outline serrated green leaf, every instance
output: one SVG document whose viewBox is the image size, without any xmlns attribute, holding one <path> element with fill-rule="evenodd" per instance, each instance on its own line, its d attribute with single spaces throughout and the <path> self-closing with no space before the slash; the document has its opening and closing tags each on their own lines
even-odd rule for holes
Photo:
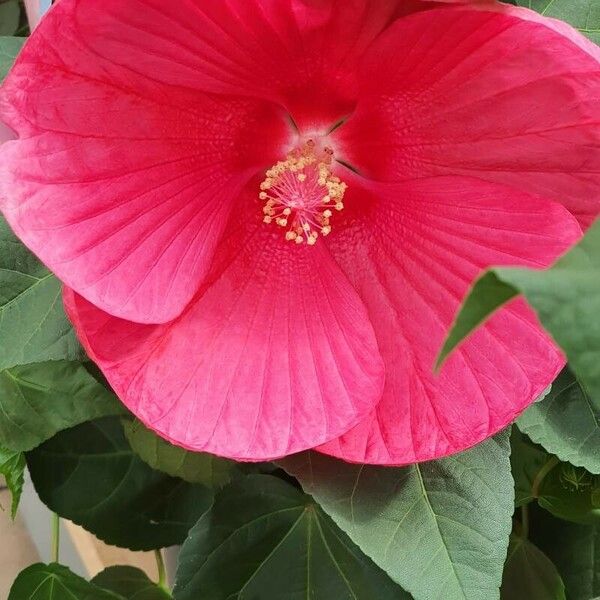
<svg viewBox="0 0 600 600">
<path fill-rule="evenodd" d="M 152 469 L 132 451 L 125 437 L 118 418 L 108 418 L 87 423 L 60 433 L 50 440 L 27 454 L 27 462 L 33 483 L 40 498 L 52 511 L 82 526 L 109 544 L 137 550 L 152 550 L 178 544 L 184 540 L 189 529 L 212 503 L 212 495 L 207 488 L 170 477 Z"/>
<path fill-rule="evenodd" d="M 532 543 L 525 539 L 515 536 L 511 537 L 501 590 L 501 600 L 566 600 L 564 584 L 556 568 L 550 559 Z"/>
<path fill-rule="evenodd" d="M 587 600 L 600 596 L 600 526 L 579 525 L 564 521 L 538 509 L 531 514 L 532 519 L 531 536 L 533 540 L 548 556 L 555 564 L 565 584 L 568 600 Z"/>
<path fill-rule="evenodd" d="M 0 370 L 23 364 L 62 359 L 79 359 L 84 355 L 63 309 L 61 284 L 22 244 L 14 235 L 4 219 L 0 218 Z"/>
<path fill-rule="evenodd" d="M 560 19 L 569 23 L 578 29 L 596 43 L 600 43 L 600 4 L 595 0 L 511 0 L 513 4 L 532 9 L 547 17 Z"/>
<path fill-rule="evenodd" d="M 102 589 L 112 592 L 127 600 L 168 600 L 172 598 L 170 594 L 150 580 L 144 572 L 136 568 L 127 566 L 116 566 L 107 568 L 93 578 L 91 583 Z"/>
<path fill-rule="evenodd" d="M 82 364 L 69 361 L 47 361 L 49 362 L 18 366 L 8 369 L 0 370 L 0 444 L 15 451 L 26 451 L 34 448 L 59 432 L 84 422 L 106 416 L 128 414 L 116 396 L 93 378 Z"/>
<path fill-rule="evenodd" d="M 139 421 L 124 421 L 123 425 L 126 436 L 133 450 L 148 464 L 153 468 L 189 482 L 202 484 L 212 489 L 217 489 L 228 483 L 232 478 L 243 474 L 243 468 L 239 463 L 204 453 L 191 452 L 171 444 L 143 426 Z"/>
<path fill-rule="evenodd" d="M 600 398 L 600 298 L 600 219 L 592 225 L 582 240 L 552 267 L 545 270 L 538 270 L 522 268 L 493 268 L 487 271 L 475 283 L 463 304 L 439 356 L 438 364 L 480 324 L 511 298 L 522 293 L 537 313 L 542 323 L 566 353 L 573 371 L 592 398 Z"/>
<path fill-rule="evenodd" d="M 283 459 L 280 463 L 292 475 L 298 479 L 307 493 L 311 494 L 349 537 L 397 582 L 418 599 L 471 600 L 492 600 L 498 596 L 513 514 L 513 482 L 510 471 L 508 431 L 466 452 L 437 461 L 400 468 L 379 467 L 347 464 L 317 453 L 306 453 Z"/>
<path fill-rule="evenodd" d="M 15 581 L 9 593 L 8 600 L 125 600 L 123 597 L 101 589 L 79 577 L 63 566 L 56 564 L 45 565 L 40 563 L 31 566 L 21 572 Z"/>
<path fill-rule="evenodd" d="M 19 3 L 19 0 L 0 0 L 0 36 L 12 36 L 17 32 L 19 25 L 21 10 Z"/>
<path fill-rule="evenodd" d="M 410 597 L 391 581 L 387 575 L 372 563 L 322 511 L 312 499 L 290 484 L 269 475 L 252 475 L 234 482 L 218 493 L 213 506 L 194 526 L 181 551 L 174 594 L 175 600 L 196 600 L 203 597 L 212 600 L 266 600 L 284 598 L 288 600 L 406 600 Z"/>
<path fill-rule="evenodd" d="M 561 460 L 582 467 L 595 474 L 600 474 L 600 402 L 594 402 L 569 370 L 565 369 L 555 382 L 550 393 L 541 401 L 532 405 L 517 421 L 518 427 L 534 441 L 542 446 L 549 452 L 558 456 Z"/>
<path fill-rule="evenodd" d="M 26 466 L 25 455 L 21 452 L 17 452 L 0 447 L 0 474 L 4 476 L 7 485 L 12 497 L 11 508 L 11 517 L 14 519 L 16 515 L 22 492 L 24 483 L 24 471 Z"/>
</svg>

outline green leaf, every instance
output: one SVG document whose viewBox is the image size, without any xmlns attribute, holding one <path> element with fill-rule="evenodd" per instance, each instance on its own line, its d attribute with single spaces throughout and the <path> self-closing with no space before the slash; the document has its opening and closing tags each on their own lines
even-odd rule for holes
<svg viewBox="0 0 600 600">
<path fill-rule="evenodd" d="M 565 369 L 554 383 L 551 391 L 543 400 L 532 405 L 517 421 L 518 427 L 535 442 L 541 445 L 549 452 L 558 456 L 561 460 L 582 467 L 595 474 L 600 474 L 600 403 L 594 402 L 569 370 Z"/>
<path fill-rule="evenodd" d="M 478 279 L 470 290 L 446 339 L 435 364 L 435 369 L 438 370 L 449 355 L 467 336 L 481 325 L 498 309 L 518 295 L 518 290 L 512 285 L 503 281 L 497 274 L 497 270 L 490 270 Z"/>
<path fill-rule="evenodd" d="M 510 298 L 522 293 L 538 314 L 542 323 L 568 356 L 571 368 L 592 398 L 600 398 L 600 301 L 600 219 L 593 224 L 582 240 L 552 267 L 545 270 L 537 270 L 522 268 L 494 268 L 486 272 L 475 284 L 468 295 L 448 336 L 437 361 L 439 365 L 458 344 L 482 322 Z"/>
<path fill-rule="evenodd" d="M 102 590 L 73 573 L 65 567 L 57 564 L 35 564 L 22 571 L 15 581 L 9 593 L 8 600 L 124 600 L 121 596 Z"/>
<path fill-rule="evenodd" d="M 510 471 L 508 431 L 466 452 L 437 461 L 399 468 L 347 464 L 317 453 L 306 453 L 283 459 L 280 463 L 322 507 L 359 547 L 405 589 L 419 599 L 470 600 L 491 600 L 498 597 L 514 507 L 513 482 Z"/>
<path fill-rule="evenodd" d="M 26 451 L 34 448 L 60 431 L 90 420 L 106 416 L 128 414 L 116 396 L 93 378 L 82 364 L 68 361 L 50 361 L 43 363 L 18 366 L 0 371 L 0 444 L 16 451 Z"/>
<path fill-rule="evenodd" d="M 21 10 L 19 3 L 19 0 L 0 0 L 0 36 L 11 36 L 17 32 L 19 25 Z"/>
<path fill-rule="evenodd" d="M 118 418 L 109 418 L 83 424 L 59 434 L 27 455 L 28 467 L 37 492 L 43 502 L 54 512 L 81 525 L 109 544 L 137 550 L 150 550 L 178 544 L 184 540 L 189 529 L 212 503 L 212 494 L 205 487 L 188 483 L 153 470 L 132 451 L 125 437 Z"/>
<path fill-rule="evenodd" d="M 515 483 L 515 506 L 518 507 L 536 500 L 535 493 L 533 489 L 537 477 L 547 464 L 551 462 L 555 462 L 549 454 L 542 448 L 536 445 L 532 444 L 528 438 L 520 432 L 517 428 L 513 427 L 511 437 L 511 454 L 510 458 L 513 478 Z"/>
<path fill-rule="evenodd" d="M 194 526 L 181 551 L 174 595 L 177 600 L 196 600 L 201 597 L 213 600 L 267 600 L 272 598 L 324 600 L 405 600 L 409 598 L 347 538 L 310 498 L 288 483 L 268 475 L 251 475 L 233 483 L 218 493 L 213 506 Z"/>
<path fill-rule="evenodd" d="M 144 572 L 136 568 L 127 566 L 116 566 L 107 568 L 92 579 L 91 583 L 102 589 L 111 591 L 127 600 L 169 600 L 171 597 L 167 592 L 151 581 Z"/>
<path fill-rule="evenodd" d="M 515 536 L 511 537 L 501 590 L 501 600 L 566 600 L 564 584 L 556 568 L 550 559 L 540 550 L 528 540 Z"/>
<path fill-rule="evenodd" d="M 600 43 L 600 4 L 595 0 L 512 0 L 512 3 L 521 6 L 532 9 L 548 17 L 560 19 L 569 23 L 578 29 L 596 43 Z"/>
<path fill-rule="evenodd" d="M 60 359 L 79 359 L 82 355 L 82 351 L 63 309 L 61 284 L 21 243 L 12 233 L 5 220 L 0 217 L 0 341 L 0 370 L 18 365 Z"/>
<path fill-rule="evenodd" d="M 563 579 L 569 600 L 589 600 L 600 595 L 600 526 L 578 525 L 558 519 L 543 511 L 538 510 L 532 513 L 532 528 L 531 535 L 534 542 L 544 551 L 557 567 Z"/>
<path fill-rule="evenodd" d="M 123 424 L 126 436 L 133 450 L 148 464 L 153 468 L 189 482 L 202 484 L 212 489 L 221 487 L 228 483 L 232 478 L 243 474 L 243 467 L 239 463 L 204 453 L 191 452 L 171 444 L 143 426 L 139 421 L 124 421 Z"/>
<path fill-rule="evenodd" d="M 593 475 L 581 468 L 575 467 L 567 463 L 560 463 L 547 474 L 540 485 L 538 502 L 543 508 L 560 518 L 577 523 L 600 523 L 600 477 Z"/>
<path fill-rule="evenodd" d="M 0 36 L 0 83 L 5 78 L 15 59 L 22 47 L 25 41 L 25 38 L 11 37 Z M 0 220 L 0 233 L 3 226 L 1 217 Z"/>
<path fill-rule="evenodd" d="M 24 471 L 26 466 L 25 455 L 21 452 L 16 452 L 0 447 L 0 474 L 4 476 L 7 485 L 12 497 L 11 510 L 11 517 L 14 519 L 16 515 L 22 492 L 24 483 Z"/>
<path fill-rule="evenodd" d="M 578 523 L 594 523 L 600 521 L 600 477 L 568 463 L 561 463 L 556 456 L 548 454 L 541 446 L 534 444 L 524 435 L 513 429 L 511 460 L 515 482 L 517 507 L 536 499 L 540 506 L 558 517 Z"/>
</svg>

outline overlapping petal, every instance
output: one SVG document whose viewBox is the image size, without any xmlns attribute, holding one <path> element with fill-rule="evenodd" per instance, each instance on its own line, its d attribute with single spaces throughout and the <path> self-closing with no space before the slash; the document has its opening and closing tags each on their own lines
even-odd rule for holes
<svg viewBox="0 0 600 600">
<path fill-rule="evenodd" d="M 68 312 L 91 357 L 97 362 L 122 400 L 142 421 L 163 436 L 189 449 L 249 460 L 270 459 L 312 447 L 340 435 L 365 417 L 380 399 L 383 386 L 383 367 L 371 325 L 360 299 L 322 244 L 312 248 L 283 242 L 281 234 L 263 226 L 253 193 L 233 222 L 217 253 L 214 267 L 201 291 L 179 318 L 166 325 L 141 325 L 118 319 L 103 312 L 68 290 L 65 295 Z"/>
<path fill-rule="evenodd" d="M 173 2 L 158 0 L 102 0 L 77 0 L 76 5 L 78 23 L 82 35 L 88 37 L 90 46 L 99 54 L 126 66 L 134 72 L 157 78 L 169 84 L 219 93 L 245 93 L 282 103 L 298 123 L 305 127 L 329 125 L 352 109 L 356 100 L 356 67 L 365 50 L 388 23 L 397 3 L 377 0 L 180 0 Z M 73 5 L 76 0 L 65 0 Z"/>
<path fill-rule="evenodd" d="M 20 140 L 1 146 L 0 162 L 2 211 L 17 234 L 62 280 L 99 307 L 121 317 L 142 322 L 165 322 L 179 315 L 199 287 L 205 275 L 235 198 L 252 175 L 276 161 L 288 141 L 289 127 L 273 105 L 246 97 L 216 97 L 155 81 L 100 58 L 87 47 L 93 32 L 82 32 L 75 26 L 69 0 L 56 5 L 27 44 L 0 92 L 0 119 L 19 133 Z"/>
<path fill-rule="evenodd" d="M 600 184 L 600 51 L 568 26 L 533 16 L 532 12 L 496 5 L 478 8 L 457 7 L 436 9 L 403 17 L 381 35 L 365 57 L 358 110 L 337 133 L 348 159 L 367 176 L 387 181 L 430 175 L 459 174 L 505 184 L 561 202 L 586 226 L 600 211 L 597 191 Z"/>
<path fill-rule="evenodd" d="M 330 248 L 367 306 L 386 368 L 386 385 L 382 401 L 368 419 L 339 439 L 320 449 L 349 461 L 388 464 L 402 464 L 432 459 L 468 448 L 505 427 L 551 383 L 565 361 L 544 332 L 530 309 L 521 301 L 514 302 L 490 320 L 453 355 L 437 377 L 433 372 L 434 361 L 465 293 L 480 271 L 490 265 L 546 266 L 578 239 L 582 231 L 573 217 L 562 206 L 516 192 L 510 188 L 463 177 L 438 177 L 395 184 L 368 184 L 368 193 L 351 192 L 347 205 L 361 203 L 369 218 L 356 221 L 348 208 L 349 227 L 333 233 Z"/>
</svg>

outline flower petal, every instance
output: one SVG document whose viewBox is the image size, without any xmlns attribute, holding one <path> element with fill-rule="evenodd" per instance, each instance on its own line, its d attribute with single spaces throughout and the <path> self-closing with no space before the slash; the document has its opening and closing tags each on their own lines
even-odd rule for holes
<svg viewBox="0 0 600 600">
<path fill-rule="evenodd" d="M 0 119 L 15 130 L 21 139 L 3 145 L 0 151 L 0 208 L 19 237 L 68 285 L 107 312 L 139 322 L 165 322 L 177 316 L 196 293 L 208 269 L 235 197 L 256 171 L 267 167 L 279 157 L 289 137 L 289 129 L 273 105 L 249 98 L 215 97 L 152 81 L 97 57 L 87 49 L 72 21 L 68 0 L 53 8 L 30 39 L 0 91 Z"/>
<path fill-rule="evenodd" d="M 361 195 L 350 188 L 346 206 L 361 203 L 369 209 L 369 219 L 361 222 L 348 213 L 349 227 L 331 235 L 331 251 L 349 277 L 369 310 L 386 368 L 386 384 L 383 399 L 371 416 L 349 433 L 319 449 L 352 462 L 402 464 L 438 458 L 468 448 L 505 427 L 551 383 L 565 361 L 542 329 L 532 311 L 520 299 L 510 304 L 473 335 L 451 356 L 438 377 L 433 372 L 433 364 L 465 293 L 481 270 L 491 265 L 547 266 L 582 234 L 577 222 L 562 206 L 525 195 L 499 185 L 461 177 L 442 177 L 395 184 L 369 184 L 369 192 Z"/>
<path fill-rule="evenodd" d="M 460 174 L 505 184 L 561 202 L 587 226 L 600 211 L 600 51 L 590 54 L 591 43 L 566 25 L 562 29 L 553 21 L 532 17 L 531 11 L 515 11 L 497 8 L 454 7 L 413 14 L 396 22 L 372 45 L 362 66 L 362 84 L 357 112 L 337 133 L 348 159 L 368 177 L 389 181 L 432 175 Z"/>
<path fill-rule="evenodd" d="M 357 63 L 367 47 L 388 23 L 396 3 L 370 0 L 179 0 L 173 3 L 162 0 L 102 0 L 78 0 L 77 16 L 81 31 L 95 51 L 138 73 L 175 85 L 221 93 L 246 93 L 282 103 L 302 127 L 330 125 L 348 113 L 355 100 Z"/>
<path fill-rule="evenodd" d="M 383 386 L 383 368 L 371 324 L 362 303 L 323 245 L 301 247 L 285 241 L 280 231 L 275 232 L 261 222 L 259 205 L 253 199 L 237 224 L 233 224 L 217 252 L 215 266 L 202 290 L 178 319 L 166 325 L 142 325 L 120 320 L 99 310 L 67 289 L 65 296 L 68 312 L 91 357 L 96 361 L 123 402 L 149 427 L 179 446 L 244 460 L 265 460 L 297 452 L 336 437 L 366 417 L 380 399 Z"/>
</svg>

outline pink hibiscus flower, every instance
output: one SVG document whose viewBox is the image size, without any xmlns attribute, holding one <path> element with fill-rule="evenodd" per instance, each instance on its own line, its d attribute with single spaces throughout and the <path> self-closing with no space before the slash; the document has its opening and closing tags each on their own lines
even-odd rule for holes
<svg viewBox="0 0 600 600">
<path fill-rule="evenodd" d="M 505 427 L 551 383 L 564 359 L 522 300 L 511 303 L 451 356 L 438 378 L 432 373 L 433 362 L 464 294 L 476 276 L 488 265 L 548 266 L 578 238 L 600 209 L 600 51 L 569 27 L 524 10 L 495 5 L 451 6 L 378 0 L 61 0 L 40 24 L 0 91 L 0 119 L 19 136 L 0 147 L 1 210 L 16 233 L 66 284 L 65 304 L 81 340 L 127 407 L 156 432 L 180 446 L 245 460 L 271 459 L 313 447 L 346 460 L 395 465 L 440 457 L 469 447 Z"/>
</svg>

